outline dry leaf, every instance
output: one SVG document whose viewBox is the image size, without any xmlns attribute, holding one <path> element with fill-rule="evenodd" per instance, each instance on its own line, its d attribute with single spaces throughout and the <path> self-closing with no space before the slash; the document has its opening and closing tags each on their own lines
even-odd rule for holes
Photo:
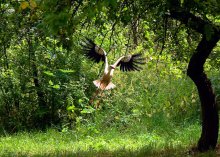
<svg viewBox="0 0 220 157">
<path fill-rule="evenodd" d="M 31 9 L 33 9 L 37 7 L 37 2 L 36 4 L 35 0 L 30 0 L 30 5 Z"/>
<path fill-rule="evenodd" d="M 25 1 L 21 3 L 20 7 L 22 10 L 26 9 L 29 5 L 30 4 L 26 1 Z"/>
</svg>

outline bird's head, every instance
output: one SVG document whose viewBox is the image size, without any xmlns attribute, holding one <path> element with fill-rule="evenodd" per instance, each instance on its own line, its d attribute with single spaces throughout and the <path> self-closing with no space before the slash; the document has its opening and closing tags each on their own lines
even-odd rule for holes
<svg viewBox="0 0 220 157">
<path fill-rule="evenodd" d="M 115 65 L 110 65 L 110 67 L 109 65 L 110 69 L 115 69 L 116 68 Z"/>
</svg>

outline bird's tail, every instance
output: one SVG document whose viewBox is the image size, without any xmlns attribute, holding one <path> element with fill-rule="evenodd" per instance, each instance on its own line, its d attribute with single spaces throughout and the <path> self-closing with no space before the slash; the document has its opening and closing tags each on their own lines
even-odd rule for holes
<svg viewBox="0 0 220 157">
<path fill-rule="evenodd" d="M 115 88 L 116 86 L 111 82 L 107 84 L 101 82 L 101 80 L 97 80 L 93 81 L 94 85 L 98 88 L 102 90 L 107 90 Z"/>
<path fill-rule="evenodd" d="M 96 87 L 99 88 L 101 83 L 101 81 L 99 80 L 94 80 L 93 82 Z"/>
<path fill-rule="evenodd" d="M 111 81 L 105 88 L 105 90 L 107 90 L 112 89 L 116 87 Z"/>
</svg>

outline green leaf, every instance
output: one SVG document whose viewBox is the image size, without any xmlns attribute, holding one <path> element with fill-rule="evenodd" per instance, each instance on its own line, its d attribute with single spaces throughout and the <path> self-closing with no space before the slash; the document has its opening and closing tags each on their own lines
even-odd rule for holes
<svg viewBox="0 0 220 157">
<path fill-rule="evenodd" d="M 60 85 L 57 84 L 53 86 L 51 87 L 55 89 L 60 89 Z"/>
<path fill-rule="evenodd" d="M 115 9 L 117 6 L 117 0 L 109 0 L 109 4 Z"/>
<path fill-rule="evenodd" d="M 52 81 L 50 79 L 49 84 L 51 86 L 53 86 L 54 85 Z"/>
<path fill-rule="evenodd" d="M 74 111 L 76 109 L 74 105 L 70 106 L 68 106 L 67 109 L 69 111 Z"/>
<path fill-rule="evenodd" d="M 55 77 L 53 76 L 55 76 L 52 72 L 48 71 L 44 71 L 43 73 L 49 76 Z"/>
<path fill-rule="evenodd" d="M 84 101 L 81 99 L 79 99 L 78 102 L 81 103 Z"/>
<path fill-rule="evenodd" d="M 183 5 L 184 1 L 184 0 L 179 1 L 181 2 L 181 7 Z"/>
<path fill-rule="evenodd" d="M 65 73 L 74 73 L 76 71 L 72 70 L 59 69 L 60 72 Z"/>
<path fill-rule="evenodd" d="M 87 114 L 92 113 L 96 110 L 95 109 L 91 107 L 89 108 L 83 109 L 81 112 L 81 114 Z"/>
</svg>

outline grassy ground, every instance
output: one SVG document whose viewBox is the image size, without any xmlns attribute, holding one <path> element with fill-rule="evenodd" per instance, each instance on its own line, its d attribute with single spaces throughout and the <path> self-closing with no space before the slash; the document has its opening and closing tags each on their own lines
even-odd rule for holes
<svg viewBox="0 0 220 157">
<path fill-rule="evenodd" d="M 168 127 L 164 129 L 160 128 L 153 130 L 146 129 L 144 126 L 137 126 L 136 128 L 128 129 L 121 131 L 114 129 L 108 129 L 101 132 L 95 133 L 90 134 L 89 132 L 85 134 L 78 132 L 73 131 L 63 132 L 59 132 L 55 130 L 51 129 L 44 132 L 39 132 L 31 133 L 25 132 L 12 135 L 5 135 L 1 136 L 0 141 L 0 155 L 3 156 L 81 156 L 97 156 L 102 157 L 109 156 L 107 157 L 116 156 L 136 156 L 140 157 L 145 156 L 191 156 L 188 152 L 189 149 L 196 144 L 200 133 L 200 128 L 198 124 L 192 125 L 177 127 Z M 214 154 L 210 152 L 208 156 L 212 155 Z"/>
</svg>

